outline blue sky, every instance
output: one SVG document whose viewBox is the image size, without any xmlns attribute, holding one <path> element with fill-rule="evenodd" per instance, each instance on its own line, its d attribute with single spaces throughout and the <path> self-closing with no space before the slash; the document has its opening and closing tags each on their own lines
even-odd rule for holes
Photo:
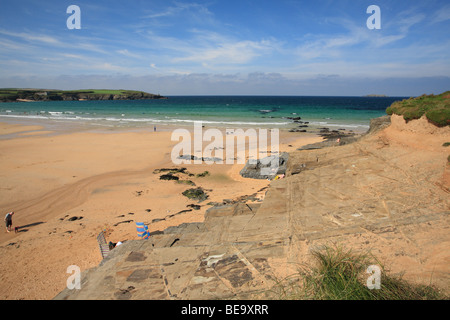
<svg viewBox="0 0 450 320">
<path fill-rule="evenodd" d="M 32 87 L 66 89 L 99 88 L 134 89 L 166 95 L 254 94 L 271 95 L 362 95 L 375 93 L 396 96 L 414 96 L 426 93 L 440 93 L 450 89 L 450 4 L 447 0 L 409 1 L 400 0 L 384 1 L 375 0 L 301 1 L 288 0 L 266 1 L 233 0 L 189 1 L 102 1 L 30 1 L 26 0 L 6 1 L 0 2 L 0 87 Z M 81 29 L 68 30 L 65 22 L 70 15 L 65 11 L 69 5 L 79 5 L 81 12 Z M 371 14 L 365 13 L 369 5 L 378 5 L 381 11 L 381 29 L 369 30 L 365 24 Z"/>
</svg>

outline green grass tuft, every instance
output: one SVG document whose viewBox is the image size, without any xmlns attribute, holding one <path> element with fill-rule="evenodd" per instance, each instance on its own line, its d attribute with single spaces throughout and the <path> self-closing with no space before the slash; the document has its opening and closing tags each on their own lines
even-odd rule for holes
<svg viewBox="0 0 450 320">
<path fill-rule="evenodd" d="M 402 115 L 407 122 L 411 120 L 418 119 L 425 115 L 429 122 L 433 123 L 435 125 L 440 127 L 450 125 L 450 91 L 447 91 L 439 95 L 425 95 L 415 98 L 411 98 L 395 102 L 385 110 L 388 115 L 393 114 Z"/>
<path fill-rule="evenodd" d="M 179 184 L 183 184 L 192 186 L 196 186 L 196 185 L 193 181 L 189 180 L 177 180 L 179 181 L 175 181 Z"/>
<path fill-rule="evenodd" d="M 210 175 L 211 174 L 207 171 L 205 171 L 202 173 L 196 174 L 196 177 L 205 177 Z"/>
<path fill-rule="evenodd" d="M 312 252 L 315 266 L 305 268 L 298 273 L 279 282 L 272 291 L 276 293 L 277 299 L 337 300 L 430 300 L 449 299 L 432 286 L 414 285 L 409 283 L 400 276 L 393 276 L 389 274 L 376 258 L 369 254 L 354 253 L 350 250 L 346 250 L 340 247 L 325 247 L 325 249 Z M 370 275 L 366 271 L 369 265 L 378 265 L 381 270 L 381 289 L 368 289 L 367 280 Z"/>
</svg>

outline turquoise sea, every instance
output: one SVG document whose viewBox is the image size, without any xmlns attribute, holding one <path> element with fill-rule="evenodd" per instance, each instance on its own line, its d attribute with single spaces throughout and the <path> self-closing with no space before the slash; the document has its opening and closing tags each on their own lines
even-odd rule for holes
<svg viewBox="0 0 450 320">
<path fill-rule="evenodd" d="M 337 127 L 362 131 L 366 130 L 369 126 L 370 119 L 384 115 L 386 108 L 393 102 L 407 97 L 325 97 L 291 96 L 174 96 L 164 100 L 136 100 L 122 101 L 118 100 L 98 101 L 60 101 L 0 103 L 0 121 L 15 120 L 33 120 L 32 122 L 38 124 L 42 121 L 61 125 L 73 123 L 103 127 L 163 127 L 167 125 L 189 126 L 198 121 L 207 126 L 231 128 L 236 127 L 259 127 L 284 128 L 292 127 L 293 120 L 288 118 L 299 117 L 310 125 L 329 127 Z"/>
</svg>

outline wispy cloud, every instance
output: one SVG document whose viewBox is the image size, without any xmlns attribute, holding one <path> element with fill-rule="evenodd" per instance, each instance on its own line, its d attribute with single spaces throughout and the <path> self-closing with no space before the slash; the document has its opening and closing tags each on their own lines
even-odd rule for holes
<svg viewBox="0 0 450 320">
<path fill-rule="evenodd" d="M 149 18 L 153 19 L 160 18 L 175 17 L 181 15 L 185 15 L 187 14 L 197 16 L 213 16 L 213 13 L 204 5 L 196 3 L 192 3 L 174 2 L 174 5 L 164 9 L 163 11 L 156 12 L 156 11 L 148 15 L 144 16 L 144 18 Z"/>
<path fill-rule="evenodd" d="M 138 59 L 142 59 L 142 56 L 141 55 L 129 52 L 127 49 L 120 49 L 122 50 L 117 50 L 116 52 L 127 57 Z"/>
<path fill-rule="evenodd" d="M 450 20 L 450 5 L 447 5 L 437 10 L 433 15 L 431 19 L 432 24 L 433 23 L 437 23 L 446 21 Z"/>
<path fill-rule="evenodd" d="M 156 51 L 160 52 L 159 59 L 165 59 L 166 64 L 196 68 L 197 67 L 204 67 L 213 68 L 219 66 L 245 65 L 253 62 L 255 58 L 270 54 L 276 50 L 277 44 L 276 39 L 264 39 L 255 41 L 253 40 L 239 39 L 207 30 L 193 29 L 188 32 L 189 36 L 183 39 L 170 37 L 165 37 L 158 35 L 153 32 L 148 32 L 145 36 L 151 46 L 157 48 Z"/>
<path fill-rule="evenodd" d="M 182 49 L 186 53 L 184 56 L 173 59 L 174 63 L 183 62 L 191 62 L 199 64 L 204 63 L 222 65 L 245 64 L 250 62 L 257 57 L 272 52 L 273 48 L 273 44 L 268 40 L 255 41 L 245 40 L 236 40 L 223 38 L 218 40 L 217 37 L 212 37 L 209 41 L 205 41 L 199 46 L 189 45 Z"/>
<path fill-rule="evenodd" d="M 59 45 L 62 43 L 57 39 L 48 35 L 44 35 L 36 34 L 21 32 L 22 33 L 8 31 L 3 29 L 0 29 L 0 34 L 16 38 L 19 38 L 26 41 L 31 42 L 43 43 L 44 44 Z"/>
<path fill-rule="evenodd" d="M 409 9 L 408 12 L 404 11 L 397 14 L 386 23 L 382 23 L 382 29 L 377 31 L 370 30 L 364 25 L 348 18 L 329 18 L 327 21 L 340 26 L 345 30 L 338 34 L 333 33 L 321 34 L 308 34 L 300 41 L 303 43 L 296 47 L 295 51 L 300 58 L 305 60 L 324 59 L 341 59 L 346 57 L 355 57 L 357 53 L 361 54 L 370 50 L 383 50 L 399 41 L 408 37 L 412 27 L 421 23 L 426 19 L 426 15 Z M 360 58 L 365 59 L 365 55 Z"/>
</svg>

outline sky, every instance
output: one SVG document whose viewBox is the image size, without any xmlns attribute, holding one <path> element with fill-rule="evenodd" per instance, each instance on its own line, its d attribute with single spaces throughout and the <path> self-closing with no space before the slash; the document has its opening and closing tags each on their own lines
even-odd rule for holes
<svg viewBox="0 0 450 320">
<path fill-rule="evenodd" d="M 450 89 L 450 2 L 437 0 L 369 0 L 306 1 L 284 0 L 243 0 L 177 1 L 165 0 L 95 1 L 61 0 L 41 1 L 19 0 L 0 0 L 0 87 L 14 87 L 68 89 L 104 88 L 111 89 L 134 89 L 162 95 L 282 95 L 355 96 L 370 94 L 383 94 L 391 96 L 417 96 L 423 94 L 438 94 Z M 71 4 L 80 7 L 80 29 L 69 29 L 66 22 L 75 16 L 66 10 Z M 380 29 L 369 29 L 366 21 L 372 22 L 374 11 L 366 11 L 371 4 L 379 7 Z"/>
</svg>

